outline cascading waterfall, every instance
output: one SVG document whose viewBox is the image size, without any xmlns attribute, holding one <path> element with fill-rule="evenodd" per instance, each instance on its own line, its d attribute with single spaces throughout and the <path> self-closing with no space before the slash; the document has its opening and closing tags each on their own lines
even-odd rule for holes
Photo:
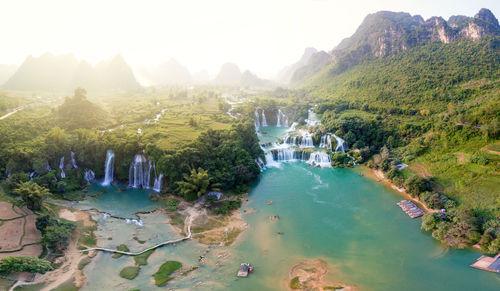
<svg viewBox="0 0 500 291">
<path fill-rule="evenodd" d="M 47 171 L 51 171 L 51 168 L 48 161 L 46 163 L 46 167 Z"/>
<path fill-rule="evenodd" d="M 256 132 L 260 127 L 260 119 L 257 108 L 255 111 L 255 122 Z"/>
<path fill-rule="evenodd" d="M 61 171 L 61 177 L 63 180 L 66 176 L 64 170 L 64 159 L 65 159 L 63 155 L 62 158 L 60 160 L 59 167 Z"/>
<path fill-rule="evenodd" d="M 341 153 L 345 153 L 345 149 L 344 145 L 345 141 L 341 138 L 337 136 L 335 134 L 333 135 L 336 140 L 337 146 L 336 144 L 335 152 L 339 152 L 340 151 Z"/>
<path fill-rule="evenodd" d="M 288 127 L 288 117 L 279 109 L 278 108 L 277 119 L 277 127 Z"/>
<path fill-rule="evenodd" d="M 136 225 L 141 227 L 144 226 L 144 222 L 143 224 L 142 220 L 138 219 L 140 220 L 134 219 L 127 219 L 129 218 L 125 219 L 125 221 L 127 224 L 131 224 L 132 223 L 136 224 Z"/>
<path fill-rule="evenodd" d="M 261 126 L 264 127 L 268 126 L 267 123 L 267 122 L 264 109 L 263 108 L 261 113 L 262 119 L 262 121 Z"/>
<path fill-rule="evenodd" d="M 162 184 L 163 174 L 161 174 L 157 177 L 155 177 L 154 182 L 153 190 L 157 192 L 160 192 L 162 189 Z"/>
<path fill-rule="evenodd" d="M 30 180 L 33 181 L 33 178 L 35 174 L 35 172 L 31 172 L 30 175 Z"/>
<path fill-rule="evenodd" d="M 331 151 L 332 151 L 331 138 L 331 134 L 326 134 L 321 137 L 321 139 L 319 147 L 321 148 L 325 148 Z"/>
<path fill-rule="evenodd" d="M 310 133 L 305 133 L 302 137 L 300 145 L 300 147 L 305 148 L 310 148 L 314 147 L 312 136 Z"/>
<path fill-rule="evenodd" d="M 330 156 L 328 153 L 322 152 L 315 152 L 311 153 L 308 161 L 306 163 L 312 166 L 318 166 L 323 168 L 330 167 L 331 167 L 331 161 Z"/>
<path fill-rule="evenodd" d="M 74 169 L 78 168 L 78 166 L 76 162 L 75 155 L 75 153 L 73 152 L 71 152 L 71 160 L 73 168 L 76 168 Z"/>
<path fill-rule="evenodd" d="M 287 144 L 293 146 L 298 146 L 297 140 L 297 136 L 288 136 L 283 140 L 285 140 L 285 144 Z"/>
<path fill-rule="evenodd" d="M 266 165 L 265 164 L 261 158 L 262 157 L 257 157 L 259 158 L 255 159 L 255 161 L 259 167 L 262 172 L 264 170 Z"/>
<path fill-rule="evenodd" d="M 95 178 L 95 174 L 92 170 L 88 169 L 86 169 L 84 173 L 84 178 L 87 182 L 89 185 Z"/>
<path fill-rule="evenodd" d="M 150 180 L 152 163 L 151 160 L 147 161 L 145 157 L 141 155 L 137 154 L 134 159 L 130 165 L 129 174 L 129 186 L 136 188 L 140 186 L 147 189 L 150 188 Z"/>
<path fill-rule="evenodd" d="M 103 186 L 107 186 L 111 184 L 113 182 L 114 178 L 114 157 L 115 155 L 113 151 L 111 150 L 107 150 L 105 165 L 105 176 L 104 180 L 102 184 Z"/>
</svg>

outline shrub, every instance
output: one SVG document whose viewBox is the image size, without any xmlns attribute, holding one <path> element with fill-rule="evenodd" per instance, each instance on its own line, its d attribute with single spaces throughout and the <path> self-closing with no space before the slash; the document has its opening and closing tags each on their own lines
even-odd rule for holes
<svg viewBox="0 0 500 291">
<path fill-rule="evenodd" d="M 0 260 L 0 273 L 21 272 L 40 273 L 44 274 L 45 272 L 53 270 L 50 262 L 46 260 L 40 259 L 36 257 L 30 256 L 8 256 Z"/>
<path fill-rule="evenodd" d="M 155 280 L 155 285 L 157 286 L 161 286 L 165 285 L 168 281 L 172 279 L 169 275 L 182 267 L 182 263 L 175 261 L 168 261 L 161 265 L 159 269 L 153 276 Z"/>
<path fill-rule="evenodd" d="M 139 265 L 147 265 L 147 261 L 149 257 L 154 251 L 155 250 L 150 250 L 142 254 L 135 256 L 134 257 L 134 261 Z"/>
<path fill-rule="evenodd" d="M 127 266 L 120 271 L 120 277 L 130 280 L 134 279 L 138 274 L 140 268 L 135 266 Z"/>
<path fill-rule="evenodd" d="M 130 251 L 128 247 L 126 245 L 122 244 L 118 246 L 117 245 L 117 250 L 124 252 L 128 252 Z M 114 253 L 112 256 L 112 258 L 119 258 L 124 255 L 120 253 Z"/>
</svg>

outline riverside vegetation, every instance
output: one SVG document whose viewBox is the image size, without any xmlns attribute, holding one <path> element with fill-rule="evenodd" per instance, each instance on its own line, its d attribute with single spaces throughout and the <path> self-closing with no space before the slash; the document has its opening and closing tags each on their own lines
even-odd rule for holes
<svg viewBox="0 0 500 291">
<path fill-rule="evenodd" d="M 81 249 L 96 245 L 95 228 L 68 221 L 57 216 L 58 207 L 46 200 L 84 200 L 87 186 L 103 178 L 106 184 L 114 183 L 120 192 L 126 180 L 131 188 L 152 188 L 157 194 L 150 196 L 169 212 L 171 225 L 184 226 L 185 217 L 177 212 L 179 205 L 195 201 L 210 191 L 223 191 L 230 199 L 218 202 L 212 195 L 204 199 L 212 214 L 225 215 L 241 206 L 240 194 L 245 193 L 263 170 L 276 161 L 302 160 L 319 167 L 346 167 L 362 164 L 381 172 L 395 185 L 426 205 L 431 211 L 422 218 L 421 228 L 445 245 L 456 248 L 476 246 L 484 253 L 495 254 L 500 251 L 500 155 L 500 43 L 498 22 L 489 11 L 482 10 L 472 19 L 440 23 L 453 39 L 436 39 L 437 32 L 426 38 L 426 23 L 408 15 L 386 12 L 370 15 L 354 35 L 338 46 L 324 62 L 310 64 L 293 77 L 291 86 L 247 94 L 244 90 L 206 86 L 183 88 L 139 89 L 113 94 L 88 94 L 84 88 L 76 88 L 73 95 L 61 99 L 41 93 L 38 97 L 0 93 L 0 113 L 19 106 L 34 104 L 0 122 L 0 199 L 21 206 L 25 205 L 39 216 L 36 222 L 45 250 L 41 257 L 5 257 L 0 265 L 1 274 L 22 271 L 43 273 L 58 267 L 56 259 L 69 245 L 75 230 L 79 233 L 78 244 Z M 404 27 L 403 39 L 386 39 L 385 50 L 370 43 L 371 30 L 385 27 L 389 22 Z M 167 261 L 153 275 L 156 285 L 162 286 L 172 279 L 171 274 L 183 266 L 178 261 Z M 140 268 L 148 263 L 149 252 L 134 258 L 136 265 L 123 268 L 119 276 L 131 280 L 141 275 Z M 485 25 L 485 33 L 476 39 L 456 36 L 469 23 Z M 235 109 L 220 93 L 225 90 L 236 90 L 242 102 Z M 273 126 L 289 133 L 285 136 L 273 137 Z M 292 277 L 289 288 L 301 288 L 298 277 Z M 264 151 L 270 142 L 265 139 L 276 140 L 277 149 Z M 281 145 L 305 148 L 299 152 Z M 122 243 L 117 248 L 126 252 L 129 248 Z M 256 130 L 262 139 L 260 146 Z M 404 163 L 408 168 L 397 168 Z"/>
</svg>

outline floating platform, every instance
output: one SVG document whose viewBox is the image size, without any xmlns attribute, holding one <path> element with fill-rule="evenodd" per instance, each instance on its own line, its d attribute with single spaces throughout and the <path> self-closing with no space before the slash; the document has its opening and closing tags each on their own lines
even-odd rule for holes
<svg viewBox="0 0 500 291">
<path fill-rule="evenodd" d="M 397 204 L 406 214 L 412 218 L 416 218 L 424 215 L 425 213 L 424 211 L 417 207 L 414 203 L 407 200 L 403 200 L 397 203 Z"/>
<path fill-rule="evenodd" d="M 487 271 L 498 273 L 500 273 L 500 253 L 495 256 L 496 257 L 482 256 L 476 260 L 476 262 L 469 266 L 471 266 L 471 267 Z"/>
<path fill-rule="evenodd" d="M 249 273 L 251 273 L 253 272 L 253 268 L 250 264 L 246 263 L 242 263 L 240 266 L 240 268 L 237 274 L 238 277 L 247 277 Z"/>
</svg>

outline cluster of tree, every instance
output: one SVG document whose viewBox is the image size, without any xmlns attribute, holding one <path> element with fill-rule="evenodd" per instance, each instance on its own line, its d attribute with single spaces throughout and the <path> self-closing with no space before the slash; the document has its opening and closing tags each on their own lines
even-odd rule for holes
<svg viewBox="0 0 500 291">
<path fill-rule="evenodd" d="M 326 131 L 336 134 L 338 136 L 343 138 L 348 146 L 353 149 L 361 149 L 368 147 L 371 153 L 374 153 L 383 146 L 395 147 L 399 145 L 400 141 L 396 132 L 390 127 L 384 126 L 383 122 L 379 119 L 367 119 L 356 116 L 338 116 L 334 111 L 326 111 L 323 117 L 322 122 Z"/>
<path fill-rule="evenodd" d="M 41 231 L 42 235 L 42 242 L 50 249 L 55 252 L 63 250 L 68 246 L 70 238 L 73 232 L 76 228 L 76 224 L 72 222 L 64 220 L 59 220 L 52 218 L 47 215 L 37 217 L 36 224 L 37 229 Z"/>
<path fill-rule="evenodd" d="M 44 274 L 48 271 L 54 270 L 50 262 L 46 260 L 40 259 L 36 257 L 30 256 L 9 256 L 1 259 L 0 262 L 0 273 L 7 274 L 13 272 L 20 272 L 39 273 Z"/>
<path fill-rule="evenodd" d="M 157 161 L 156 166 L 161 173 L 165 173 L 166 180 L 172 191 L 191 201 L 196 199 L 211 189 L 220 189 L 224 190 L 233 189 L 237 192 L 242 192 L 246 190 L 249 183 L 259 176 L 260 170 L 254 159 L 264 154 L 259 146 L 253 123 L 249 121 L 235 122 L 229 130 L 209 130 L 203 133 L 191 144 L 181 149 L 174 151 L 164 151 L 152 145 L 146 146 L 146 151 L 153 159 Z"/>
</svg>

